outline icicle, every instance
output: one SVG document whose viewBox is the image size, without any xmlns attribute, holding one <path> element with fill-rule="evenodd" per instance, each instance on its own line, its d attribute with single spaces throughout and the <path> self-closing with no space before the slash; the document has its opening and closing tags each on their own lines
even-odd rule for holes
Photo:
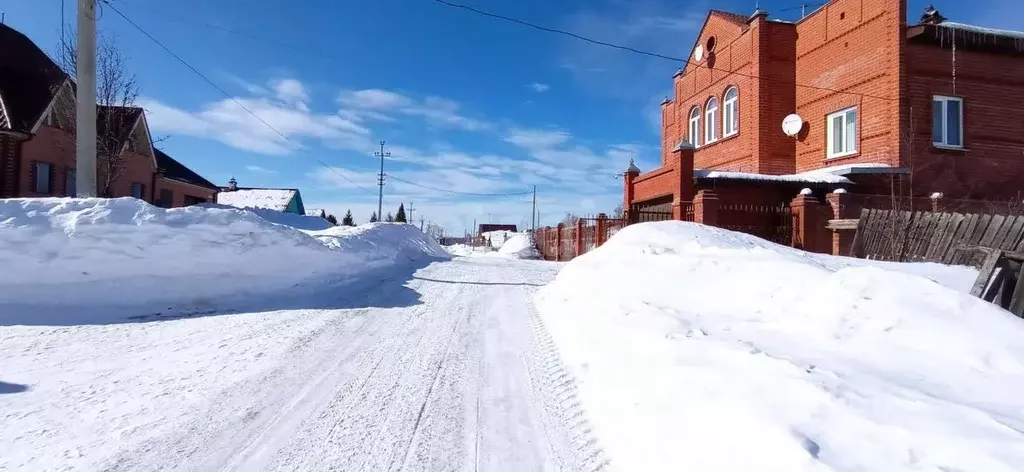
<svg viewBox="0 0 1024 472">
<path fill-rule="evenodd" d="M 956 95 L 956 33 L 957 32 L 953 31 L 952 38 L 952 94 Z"/>
</svg>

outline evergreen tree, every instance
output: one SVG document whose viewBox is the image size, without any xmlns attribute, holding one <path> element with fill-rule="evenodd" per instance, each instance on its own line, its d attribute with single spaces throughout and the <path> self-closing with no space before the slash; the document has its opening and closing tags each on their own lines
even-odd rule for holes
<svg viewBox="0 0 1024 472">
<path fill-rule="evenodd" d="M 338 224 L 336 217 L 332 214 L 327 216 L 326 220 L 335 226 Z"/>
<path fill-rule="evenodd" d="M 404 208 L 404 203 L 402 203 L 399 208 L 395 217 L 395 221 L 401 223 L 407 223 L 407 219 L 406 214 Z"/>
<path fill-rule="evenodd" d="M 342 225 L 347 226 L 355 226 L 355 225 L 352 214 L 350 210 L 347 210 L 347 211 L 342 220 Z"/>
<path fill-rule="evenodd" d="M 391 223 L 395 222 L 395 219 L 393 215 L 389 212 L 386 217 L 385 221 L 389 223 Z"/>
<path fill-rule="evenodd" d="M 378 218 L 377 213 L 374 211 L 372 214 L 370 219 L 370 223 L 374 223 L 379 221 Z"/>
</svg>

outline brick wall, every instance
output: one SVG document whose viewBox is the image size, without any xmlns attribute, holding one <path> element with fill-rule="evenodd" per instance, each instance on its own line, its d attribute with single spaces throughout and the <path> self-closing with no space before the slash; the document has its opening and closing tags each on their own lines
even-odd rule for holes
<svg viewBox="0 0 1024 472">
<path fill-rule="evenodd" d="M 900 152 L 899 141 L 899 94 L 902 71 L 900 56 L 905 30 L 905 0 L 834 0 L 796 25 L 796 82 L 834 91 L 795 86 L 796 111 L 805 121 L 804 128 L 796 143 L 795 171 L 799 172 L 834 165 L 862 162 L 898 164 Z M 857 128 L 859 145 L 856 154 L 828 160 L 826 152 L 827 129 L 826 115 L 850 107 L 857 107 Z M 873 96 L 854 95 L 846 92 L 854 92 Z"/>
<path fill-rule="evenodd" d="M 63 130 L 49 126 L 41 125 L 36 134 L 22 144 L 19 164 L 17 197 L 67 196 L 67 170 L 75 168 L 75 141 L 74 136 Z M 46 194 L 34 193 L 35 187 L 32 181 L 33 171 L 33 164 L 38 161 L 48 163 L 53 166 L 51 192 Z"/>
<path fill-rule="evenodd" d="M 156 182 L 156 187 L 153 194 L 154 204 L 158 204 L 162 190 L 168 190 L 172 192 L 172 201 L 170 207 L 181 207 L 186 206 L 185 197 L 190 196 L 204 199 L 210 202 L 214 202 L 215 191 L 195 186 L 177 181 L 161 177 L 157 177 Z"/>
<path fill-rule="evenodd" d="M 1024 119 L 1017 113 L 1009 117 L 1007 105 L 1024 103 L 1024 59 L 1017 57 L 971 50 L 963 46 L 956 51 L 955 85 L 953 70 L 953 54 L 951 48 L 928 44 L 909 44 L 907 50 L 909 82 L 908 89 L 908 112 L 913 124 L 913 152 L 907 156 L 913 161 L 905 164 L 915 172 L 914 194 L 925 195 L 935 191 L 943 192 L 947 197 L 982 199 L 1022 198 L 1019 193 L 1024 185 Z M 963 98 L 963 150 L 938 149 L 932 143 L 932 99 L 935 94 Z"/>
<path fill-rule="evenodd" d="M 641 202 L 661 197 L 669 196 L 673 196 L 677 185 L 677 181 L 675 177 L 675 169 L 672 167 L 661 167 L 663 168 L 638 176 L 634 182 L 634 198 L 632 203 Z"/>
<path fill-rule="evenodd" d="M 700 109 L 700 146 L 695 153 L 695 167 L 724 169 L 742 171 L 754 171 L 758 168 L 757 155 L 757 136 L 752 127 L 759 109 L 756 81 L 748 76 L 757 76 L 758 23 L 748 28 L 720 16 L 716 13 L 712 13 L 698 38 L 698 43 L 706 46 L 710 38 L 714 37 L 714 51 L 697 64 L 688 64 L 683 74 L 676 76 L 674 85 L 675 99 L 667 106 L 673 110 L 675 127 L 665 126 L 663 132 L 662 162 L 669 162 L 672 148 L 684 137 L 689 139 L 689 121 L 691 112 L 695 107 Z M 723 97 L 729 87 L 736 87 L 739 92 L 739 133 L 727 138 L 722 133 Z M 718 113 L 715 125 L 718 130 L 719 141 L 711 144 L 704 143 L 704 131 L 706 104 L 711 97 L 716 97 L 718 104 Z"/>
<path fill-rule="evenodd" d="M 110 193 L 112 197 L 132 196 L 132 184 L 139 183 L 143 185 L 143 200 L 153 203 L 153 193 L 155 164 L 152 156 L 148 155 L 148 149 L 145 154 L 133 151 L 126 151 L 124 157 L 126 161 L 124 169 L 120 176 L 110 185 Z"/>
</svg>

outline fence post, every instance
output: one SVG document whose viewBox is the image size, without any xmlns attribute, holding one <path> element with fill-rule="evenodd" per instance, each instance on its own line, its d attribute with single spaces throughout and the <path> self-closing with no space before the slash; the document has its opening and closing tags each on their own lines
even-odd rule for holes
<svg viewBox="0 0 1024 472">
<path fill-rule="evenodd" d="M 635 193 L 634 186 L 634 180 L 640 173 L 639 169 L 631 158 L 629 166 L 623 175 L 624 179 L 623 206 L 622 204 L 623 214 L 623 218 L 629 221 L 632 216 L 630 211 L 634 198 Z"/>
<path fill-rule="evenodd" d="M 556 230 L 556 242 L 555 257 L 555 261 L 561 261 L 562 251 L 562 242 L 564 223 L 558 223 Z"/>
<path fill-rule="evenodd" d="M 930 195 L 931 205 L 931 212 L 943 212 L 943 201 L 944 194 L 941 192 L 935 192 Z"/>
<path fill-rule="evenodd" d="M 607 224 L 607 216 L 603 213 L 599 213 L 597 217 L 595 232 L 596 232 L 594 239 L 595 239 L 595 248 L 601 246 L 605 242 L 604 240 L 606 232 Z"/>
<path fill-rule="evenodd" d="M 718 218 L 719 200 L 717 195 L 711 190 L 704 189 L 698 192 L 693 202 L 694 218 L 694 222 L 716 227 L 718 223 Z"/>
<path fill-rule="evenodd" d="M 831 219 L 849 219 L 853 209 L 851 206 L 852 201 L 850 196 L 845 189 L 839 188 L 826 195 L 826 201 L 831 208 Z M 831 254 L 836 255 L 848 255 L 856 234 L 856 230 L 832 230 Z"/>
<path fill-rule="evenodd" d="M 581 255 L 585 252 L 584 243 L 584 235 L 583 233 L 585 221 L 583 218 L 577 218 L 575 225 L 575 239 L 575 252 L 574 257 L 577 257 Z"/>
<path fill-rule="evenodd" d="M 820 244 L 816 235 L 824 230 L 824 222 L 820 221 L 822 214 L 822 208 L 810 189 L 803 189 L 797 197 L 793 199 L 791 203 L 792 225 L 791 243 L 792 247 L 801 249 L 811 252 L 820 252 Z"/>
<path fill-rule="evenodd" d="M 681 221 L 685 219 L 685 206 L 694 199 L 694 146 L 686 142 L 680 142 L 674 149 L 675 157 L 676 177 L 674 193 L 674 198 L 672 204 L 673 219 Z"/>
</svg>

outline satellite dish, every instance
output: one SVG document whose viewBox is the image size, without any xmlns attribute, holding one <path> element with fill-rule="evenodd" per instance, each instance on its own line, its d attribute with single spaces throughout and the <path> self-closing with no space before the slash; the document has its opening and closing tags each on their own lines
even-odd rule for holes
<svg viewBox="0 0 1024 472">
<path fill-rule="evenodd" d="M 799 134 L 799 133 L 803 127 L 803 118 L 796 114 L 787 115 L 782 122 L 782 130 L 787 136 L 794 137 Z"/>
<path fill-rule="evenodd" d="M 703 46 L 698 44 L 694 49 L 694 57 L 695 61 L 700 62 L 703 58 L 704 57 L 704 53 Z"/>
</svg>

